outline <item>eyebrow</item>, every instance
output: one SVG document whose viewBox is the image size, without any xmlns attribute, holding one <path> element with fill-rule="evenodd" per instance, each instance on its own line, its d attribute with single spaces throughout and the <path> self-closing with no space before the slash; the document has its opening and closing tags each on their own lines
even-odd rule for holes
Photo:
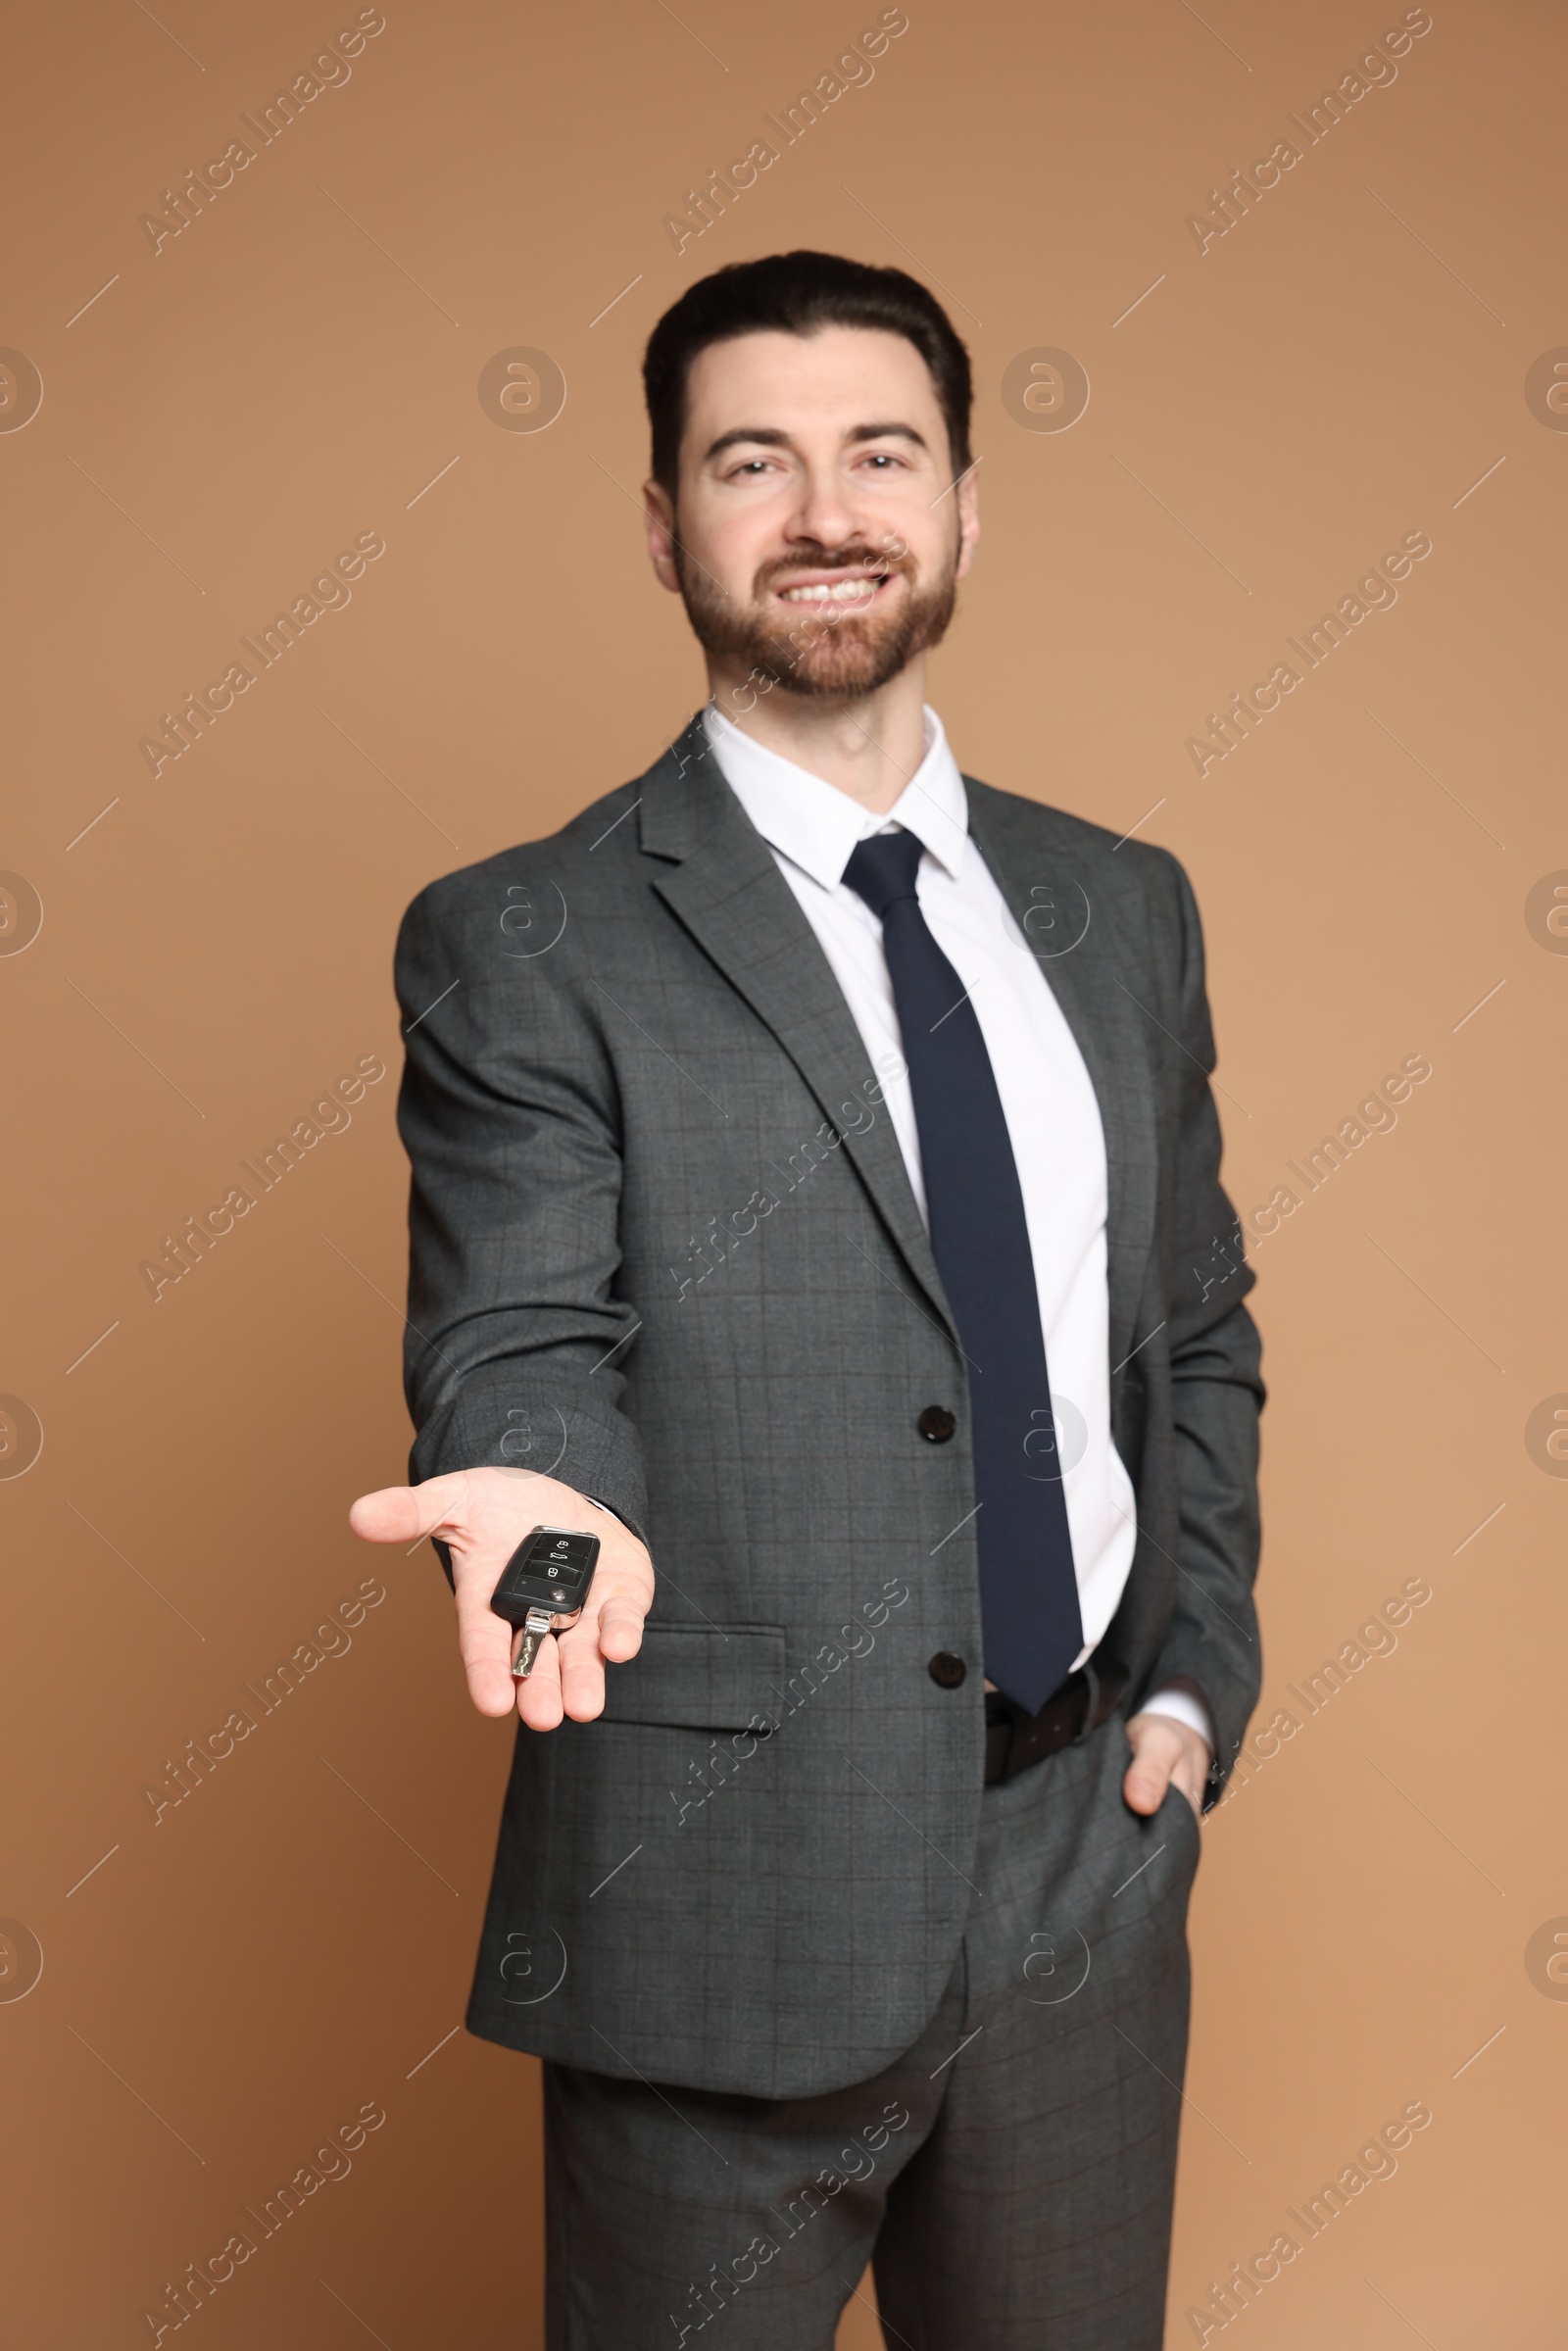
<svg viewBox="0 0 1568 2351">
<path fill-rule="evenodd" d="M 705 453 L 704 463 L 710 462 L 733 446 L 747 444 L 768 447 L 789 447 L 792 437 L 780 427 L 737 427 L 719 436 Z M 923 436 L 912 426 L 899 421 L 878 421 L 854 426 L 846 436 L 846 445 L 853 446 L 886 438 L 902 439 L 925 451 L 928 446 Z"/>
</svg>

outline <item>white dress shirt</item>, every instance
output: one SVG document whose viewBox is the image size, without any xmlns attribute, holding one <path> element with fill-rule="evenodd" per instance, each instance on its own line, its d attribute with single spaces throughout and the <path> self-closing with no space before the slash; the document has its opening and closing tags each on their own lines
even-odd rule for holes
<svg viewBox="0 0 1568 2351">
<path fill-rule="evenodd" d="M 877 916 L 841 877 L 858 840 L 896 827 L 914 832 L 923 848 L 915 888 L 925 922 L 957 973 L 975 1011 L 996 1080 L 1021 1184 L 1054 1401 L 1085 1644 L 1074 1664 L 1088 1659 L 1108 1627 L 1126 1584 L 1136 1543 L 1135 1495 L 1110 1433 L 1105 1148 L 1098 1102 L 1087 1067 L 1059 1005 L 968 830 L 965 788 L 938 717 L 925 709 L 925 757 L 890 812 L 871 814 L 839 789 L 765 748 L 710 706 L 704 723 L 720 770 L 772 853 L 828 957 L 874 1068 L 885 1055 L 902 1064 L 902 1037 Z M 907 1075 L 886 1084 L 885 1100 L 921 1216 L 929 1226 L 914 1107 Z M 1184 1690 L 1152 1695 L 1144 1708 L 1184 1722 L 1214 1744 L 1205 1707 Z"/>
</svg>

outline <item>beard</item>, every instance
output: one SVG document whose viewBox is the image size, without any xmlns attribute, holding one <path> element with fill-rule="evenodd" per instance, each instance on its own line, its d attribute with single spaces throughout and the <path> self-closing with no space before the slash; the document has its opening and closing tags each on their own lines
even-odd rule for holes
<svg viewBox="0 0 1568 2351">
<path fill-rule="evenodd" d="M 809 542 L 759 568 L 750 608 L 735 601 L 675 541 L 674 565 L 688 618 L 705 651 L 750 670 L 753 682 L 819 701 L 852 701 L 873 693 L 896 677 L 914 656 L 940 643 L 953 617 L 956 600 L 957 543 L 940 575 L 926 582 L 908 552 L 893 559 L 864 545 L 831 551 Z M 808 571 L 878 578 L 903 576 L 907 586 L 887 608 L 859 612 L 805 603 L 792 623 L 783 625 L 764 602 L 769 590 Z"/>
</svg>

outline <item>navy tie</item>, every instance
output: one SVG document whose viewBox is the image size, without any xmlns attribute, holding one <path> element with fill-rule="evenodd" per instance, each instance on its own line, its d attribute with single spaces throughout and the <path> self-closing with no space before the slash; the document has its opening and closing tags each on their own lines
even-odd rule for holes
<svg viewBox="0 0 1568 2351">
<path fill-rule="evenodd" d="M 1037 1712 L 1071 1668 L 1084 1640 L 1025 1207 L 1006 1123 L 978 1018 L 954 968 L 929 930 L 915 891 L 922 845 L 915 834 L 903 830 L 863 839 L 851 856 L 843 877 L 880 919 L 918 1129 L 932 1249 L 968 1363 L 985 1669 L 989 1680 L 1029 1713 Z"/>
</svg>

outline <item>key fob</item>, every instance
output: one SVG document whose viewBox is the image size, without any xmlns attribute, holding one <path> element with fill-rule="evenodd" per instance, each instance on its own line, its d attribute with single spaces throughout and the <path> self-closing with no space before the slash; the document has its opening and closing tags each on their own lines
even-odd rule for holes
<svg viewBox="0 0 1568 2351">
<path fill-rule="evenodd" d="M 491 1609 L 515 1627 L 526 1625 L 530 1610 L 552 1615 L 573 1613 L 582 1606 L 592 1582 L 601 1546 L 598 1536 L 543 1526 L 533 1529 L 510 1558 L 491 1598 Z"/>
</svg>

